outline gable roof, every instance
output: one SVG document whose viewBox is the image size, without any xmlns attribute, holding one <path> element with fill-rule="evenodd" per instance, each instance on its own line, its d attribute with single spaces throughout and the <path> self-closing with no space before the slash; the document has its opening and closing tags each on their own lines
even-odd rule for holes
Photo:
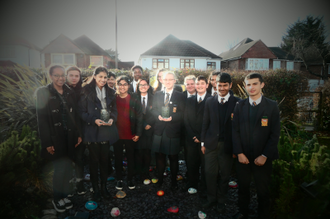
<svg viewBox="0 0 330 219">
<path fill-rule="evenodd" d="M 261 40 L 253 40 L 249 38 L 246 38 L 237 44 L 232 48 L 227 51 L 224 52 L 219 55 L 220 56 L 224 59 L 222 60 L 236 59 L 240 58 L 243 54 L 259 41 Z"/>
<path fill-rule="evenodd" d="M 74 42 L 85 54 L 90 55 L 99 55 L 106 56 L 110 57 L 108 53 L 107 53 L 98 45 L 85 35 L 83 35 L 73 40 Z"/>
<path fill-rule="evenodd" d="M 279 47 L 268 47 L 275 55 L 278 59 L 293 60 L 291 61 L 295 60 L 295 57 L 292 55 L 286 52 Z"/>
<path fill-rule="evenodd" d="M 47 45 L 42 51 L 42 53 L 73 53 L 84 54 L 84 53 L 72 40 L 65 36 L 66 35 L 61 34 Z"/>
<path fill-rule="evenodd" d="M 25 39 L 19 36 L 13 35 L 1 35 L 0 38 L 0 45 L 19 45 L 24 46 L 28 48 L 33 49 L 37 51 L 38 51 L 42 50 L 36 46 Z"/>
<path fill-rule="evenodd" d="M 142 54 L 140 55 L 159 56 L 176 56 L 199 57 L 203 57 L 220 58 L 220 57 L 203 48 L 196 44 L 188 40 L 181 40 L 170 34 L 164 39 L 159 43 L 153 47 Z"/>
</svg>

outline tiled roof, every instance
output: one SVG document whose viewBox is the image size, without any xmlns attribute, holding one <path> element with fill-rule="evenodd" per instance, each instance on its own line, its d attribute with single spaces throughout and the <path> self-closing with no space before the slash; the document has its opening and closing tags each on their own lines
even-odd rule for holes
<svg viewBox="0 0 330 219">
<path fill-rule="evenodd" d="M 233 59 L 237 59 L 241 57 L 244 53 L 259 41 L 260 40 L 255 40 L 255 41 L 249 38 L 246 38 L 244 39 L 232 48 L 229 50 L 220 54 L 219 56 L 222 57 L 223 61 L 226 60 Z"/>
<path fill-rule="evenodd" d="M 67 53 L 84 54 L 84 53 L 72 40 L 65 36 L 65 35 L 62 34 L 48 44 L 42 51 L 42 53 Z"/>
<path fill-rule="evenodd" d="M 187 40 L 181 40 L 170 34 L 169 36 L 168 36 L 159 43 L 153 47 L 142 54 L 140 55 L 159 56 L 172 56 L 201 57 L 205 57 L 220 58 L 220 57 L 203 48 L 192 42 Z"/>
<path fill-rule="evenodd" d="M 278 59 L 293 60 L 291 61 L 295 60 L 295 57 L 292 55 L 286 52 L 280 48 L 278 47 L 268 47 L 274 54 Z"/>
<path fill-rule="evenodd" d="M 83 35 L 77 38 L 78 39 L 73 40 L 74 42 L 85 54 L 90 55 L 96 55 L 109 56 L 109 54 L 107 53 L 98 45 L 85 35 Z"/>
</svg>

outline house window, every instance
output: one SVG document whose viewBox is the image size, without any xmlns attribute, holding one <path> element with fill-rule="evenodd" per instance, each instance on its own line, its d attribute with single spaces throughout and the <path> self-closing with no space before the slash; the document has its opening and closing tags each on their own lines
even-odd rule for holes
<svg viewBox="0 0 330 219">
<path fill-rule="evenodd" d="M 279 60 L 275 61 L 274 59 L 273 64 L 273 69 L 275 70 L 276 69 L 280 69 L 281 67 L 281 61 L 277 61 Z"/>
<path fill-rule="evenodd" d="M 216 62 L 207 62 L 207 69 L 210 69 L 215 70 L 216 68 Z"/>
<path fill-rule="evenodd" d="M 159 69 L 164 68 L 168 69 L 169 67 L 169 59 L 153 59 L 153 69 Z"/>
<path fill-rule="evenodd" d="M 286 69 L 289 70 L 294 70 L 294 62 L 288 61 L 286 64 Z"/>
<path fill-rule="evenodd" d="M 93 66 L 103 66 L 103 56 L 90 56 L 90 65 Z"/>
<path fill-rule="evenodd" d="M 195 60 L 193 59 L 181 59 L 180 62 L 180 68 L 195 68 Z"/>
<path fill-rule="evenodd" d="M 260 59 L 248 58 L 250 59 L 246 59 L 245 68 L 247 70 L 268 70 L 269 68 L 269 59 Z"/>
<path fill-rule="evenodd" d="M 75 54 L 51 54 L 51 62 L 52 64 L 69 65 L 75 65 Z"/>
<path fill-rule="evenodd" d="M 0 46 L 0 58 L 14 58 L 16 57 L 15 52 L 15 47 L 13 46 Z"/>
</svg>

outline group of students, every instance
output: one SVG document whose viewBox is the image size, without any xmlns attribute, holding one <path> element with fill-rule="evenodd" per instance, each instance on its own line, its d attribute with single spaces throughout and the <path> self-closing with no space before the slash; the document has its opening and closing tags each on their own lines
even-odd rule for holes
<svg viewBox="0 0 330 219">
<path fill-rule="evenodd" d="M 215 206 L 217 211 L 221 212 L 225 211 L 226 196 L 233 163 L 237 160 L 236 169 L 239 188 L 239 211 L 234 218 L 247 218 L 250 196 L 249 189 L 252 175 L 255 181 L 258 198 L 258 210 L 259 218 L 269 218 L 269 186 L 272 168 L 272 160 L 278 158 L 277 146 L 280 130 L 279 111 L 276 102 L 262 96 L 261 91 L 264 85 L 262 77 L 259 73 L 251 73 L 245 77 L 245 88 L 249 95 L 247 99 L 241 100 L 233 95 L 231 78 L 229 74 L 215 71 L 209 77 L 188 75 L 184 80 L 186 91 L 182 92 L 182 87 L 176 84 L 176 74 L 161 68 L 157 73 L 155 89 L 149 85 L 149 79 L 143 77 L 143 68 L 138 65 L 132 67 L 132 81 L 126 76 L 117 77 L 103 67 L 97 67 L 89 83 L 82 87 L 81 72 L 77 67 L 64 68 L 56 64 L 48 70 L 52 83 L 37 90 L 37 112 L 39 132 L 41 140 L 43 157 L 52 160 L 54 167 L 53 187 L 54 197 L 53 204 L 56 211 L 63 212 L 73 206 L 67 196 L 73 192 L 68 181 L 72 178 L 71 164 L 75 162 L 78 194 L 86 194 L 82 181 L 83 177 L 83 154 L 87 144 L 89 151 L 90 177 L 93 189 L 93 200 L 100 201 L 102 197 L 106 199 L 111 198 L 106 186 L 109 169 L 109 154 L 110 144 L 114 147 L 116 177 L 116 189 L 123 190 L 123 147 L 127 158 L 127 185 L 129 189 L 135 189 L 134 176 L 139 174 L 143 180 L 149 178 L 149 169 L 152 153 L 156 154 L 157 187 L 162 187 L 167 155 L 170 162 L 171 180 L 171 189 L 177 190 L 178 156 L 183 143 L 187 170 L 187 182 L 185 189 L 193 188 L 206 193 L 207 197 L 202 203 L 202 207 L 207 208 Z M 107 121 L 101 119 L 104 111 L 108 114 Z M 165 106 L 170 114 L 162 117 Z M 98 167 L 100 171 L 100 189 L 98 185 Z"/>
</svg>

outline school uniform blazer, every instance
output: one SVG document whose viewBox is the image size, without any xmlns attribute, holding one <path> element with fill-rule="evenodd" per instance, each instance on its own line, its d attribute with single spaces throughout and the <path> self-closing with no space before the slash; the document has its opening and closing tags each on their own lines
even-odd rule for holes
<svg viewBox="0 0 330 219">
<path fill-rule="evenodd" d="M 204 109 L 206 101 L 211 95 L 207 93 L 206 94 L 204 100 L 200 103 L 198 105 L 197 100 L 197 95 L 189 98 L 187 98 L 184 116 L 185 134 L 187 138 L 191 140 L 192 145 L 195 145 L 193 138 L 195 135 L 199 141 L 201 139 L 202 125 L 203 123 Z"/>
<path fill-rule="evenodd" d="M 219 127 L 219 122 L 218 95 L 211 97 L 207 99 L 205 104 L 203 122 L 201 136 L 201 142 L 204 142 L 204 145 L 207 149 L 212 150 L 216 149 L 218 144 L 219 132 L 220 132 Z M 224 130 L 224 140 L 225 152 L 232 155 L 232 144 L 233 146 L 232 137 L 232 125 L 231 116 L 234 111 L 235 105 L 236 107 L 236 102 L 240 100 L 240 99 L 236 97 L 231 94 L 228 100 L 228 106 L 227 111 L 225 115 Z"/>
<path fill-rule="evenodd" d="M 250 135 L 249 112 L 249 108 L 250 106 L 248 98 L 240 101 L 237 103 L 234 111 L 233 124 L 233 134 L 232 136 L 233 140 L 233 144 L 234 154 L 238 154 L 243 153 L 248 157 L 249 153 L 249 145 L 250 139 L 252 136 L 253 140 L 254 150 L 253 159 L 263 154 L 267 157 L 267 160 L 273 160 L 279 158 L 277 145 L 279 140 L 280 132 L 280 123 L 279 110 L 276 102 L 267 98 L 263 96 L 257 113 L 256 120 L 254 126 L 253 136 Z M 261 123 L 263 118 L 263 124 Z"/>
<path fill-rule="evenodd" d="M 181 123 L 183 122 L 184 104 L 184 98 L 183 94 L 175 90 L 173 90 L 170 101 L 169 105 L 170 109 L 170 116 L 172 117 L 172 121 L 168 122 L 160 121 L 158 118 L 159 114 L 160 116 L 162 111 L 162 106 L 164 106 L 165 94 L 161 91 L 157 92 L 154 96 L 153 102 L 153 106 L 151 111 L 153 116 L 155 120 L 154 130 L 154 134 L 160 136 L 162 135 L 165 130 L 168 138 L 178 138 L 180 137 L 181 129 Z"/>
<path fill-rule="evenodd" d="M 75 145 L 78 141 L 78 137 L 81 137 L 81 128 L 80 119 L 78 115 L 76 102 L 76 96 L 73 90 L 67 85 L 63 85 L 63 93 L 66 93 L 67 132 L 67 139 L 65 136 L 65 131 L 62 123 L 61 106 L 61 101 L 53 84 L 48 84 L 47 86 L 41 87 L 36 91 L 36 108 L 38 128 L 41 141 L 41 157 L 46 159 L 53 160 L 66 156 L 68 156 L 72 159 L 74 159 L 74 153 Z M 54 146 L 55 151 L 54 155 L 48 154 L 46 147 Z"/>
<path fill-rule="evenodd" d="M 95 86 L 88 84 L 82 89 L 82 93 L 80 99 L 78 103 L 78 111 L 81 117 L 84 122 L 84 142 L 100 142 L 97 138 L 97 134 L 100 128 L 95 124 L 95 120 L 101 118 L 100 112 L 102 108 L 101 101 L 97 98 L 96 93 Z M 110 145 L 115 142 L 119 139 L 118 131 L 115 124 L 117 120 L 117 112 L 115 91 L 107 86 L 105 86 L 106 92 L 106 103 L 107 109 L 110 113 L 110 118 L 113 119 L 113 123 L 110 128 L 108 139 Z"/>
</svg>

